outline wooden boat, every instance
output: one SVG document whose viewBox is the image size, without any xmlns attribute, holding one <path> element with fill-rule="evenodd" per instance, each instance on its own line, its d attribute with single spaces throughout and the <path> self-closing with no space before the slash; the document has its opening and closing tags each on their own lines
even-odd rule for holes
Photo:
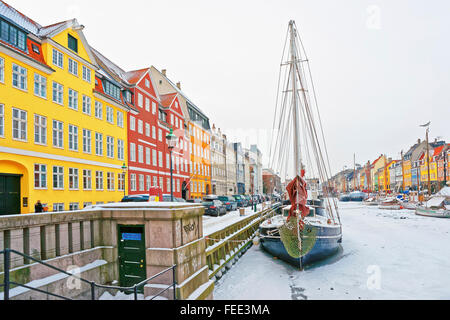
<svg viewBox="0 0 450 320">
<path fill-rule="evenodd" d="M 380 203 L 378 207 L 379 209 L 398 210 L 403 209 L 403 206 L 399 199 L 395 198 L 388 198 Z"/>
<path fill-rule="evenodd" d="M 262 248 L 274 256 L 303 269 L 303 266 L 329 256 L 337 251 L 342 241 L 342 228 L 336 199 L 329 194 L 330 186 L 325 184 L 330 182 L 331 172 L 325 142 L 322 132 L 318 108 L 308 61 L 294 21 L 290 21 L 289 25 L 287 43 L 289 38 L 289 50 L 284 50 L 288 55 L 285 62 L 281 64 L 281 68 L 288 67 L 289 71 L 280 70 L 280 75 L 286 74 L 285 87 L 279 88 L 279 98 L 274 121 L 274 129 L 281 134 L 275 135 L 270 154 L 270 166 L 282 176 L 288 176 L 293 173 L 294 178 L 286 189 L 289 196 L 290 205 L 284 207 L 281 214 L 263 222 L 260 227 L 260 241 Z M 318 189 L 323 189 L 323 199 L 318 199 L 312 191 L 309 195 L 306 181 L 315 181 L 325 187 Z"/>
<path fill-rule="evenodd" d="M 347 202 L 351 201 L 351 199 L 350 194 L 344 194 L 340 196 L 339 201 L 343 202 Z"/>
<path fill-rule="evenodd" d="M 370 197 L 363 201 L 363 204 L 369 206 L 377 206 L 379 205 L 379 201 L 374 197 Z"/>
<path fill-rule="evenodd" d="M 415 213 L 416 215 L 432 217 L 441 218 L 450 218 L 450 187 L 445 187 L 432 198 L 426 202 L 425 206 L 417 206 Z"/>
</svg>

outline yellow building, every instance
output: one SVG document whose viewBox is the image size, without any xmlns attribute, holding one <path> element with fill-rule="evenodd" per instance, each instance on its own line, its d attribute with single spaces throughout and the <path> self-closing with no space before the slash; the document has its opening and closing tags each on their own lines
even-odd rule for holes
<svg viewBox="0 0 450 320">
<path fill-rule="evenodd" d="M 7 16 L 0 16 L 0 214 L 34 213 L 34 205 L 38 200 L 47 205 L 48 211 L 72 210 L 96 203 L 119 201 L 123 195 L 125 186 L 122 165 L 127 163 L 127 107 L 104 94 L 99 94 L 96 85 L 108 87 L 111 95 L 117 94 L 115 87 L 103 84 L 99 85 L 96 77 L 97 67 L 82 31 L 83 27 L 75 19 L 46 27 L 24 18 L 20 13 L 0 1 L 1 11 Z M 10 36 L 18 34 L 17 38 Z"/>
<path fill-rule="evenodd" d="M 387 159 L 386 159 L 385 155 L 382 155 L 374 161 L 371 166 L 371 172 L 372 190 L 376 191 L 380 191 L 381 189 L 382 183 L 380 183 L 380 174 L 376 174 L 378 173 L 380 168 L 384 168 L 386 164 Z"/>
</svg>

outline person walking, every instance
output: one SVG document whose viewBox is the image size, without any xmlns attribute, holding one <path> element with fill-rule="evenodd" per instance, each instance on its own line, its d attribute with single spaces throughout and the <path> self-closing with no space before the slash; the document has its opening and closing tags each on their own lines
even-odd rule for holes
<svg viewBox="0 0 450 320">
<path fill-rule="evenodd" d="M 40 201 L 39 199 L 35 205 L 35 212 L 38 213 L 42 213 L 44 210 L 43 206 Z"/>
</svg>

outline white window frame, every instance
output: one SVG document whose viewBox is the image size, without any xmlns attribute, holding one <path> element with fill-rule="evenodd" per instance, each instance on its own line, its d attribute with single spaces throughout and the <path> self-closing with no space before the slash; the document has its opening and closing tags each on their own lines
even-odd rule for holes
<svg viewBox="0 0 450 320">
<path fill-rule="evenodd" d="M 119 111 L 117 111 L 117 125 L 118 127 L 123 128 L 124 126 L 124 116 L 123 112 Z"/>
<path fill-rule="evenodd" d="M 138 119 L 138 133 L 143 134 L 143 121 L 140 119 Z"/>
<path fill-rule="evenodd" d="M 117 154 L 118 160 L 124 160 L 125 149 L 124 144 L 124 140 L 118 139 L 117 140 Z"/>
<path fill-rule="evenodd" d="M 115 152 L 114 145 L 114 137 L 108 136 L 107 137 L 107 157 L 113 159 L 114 157 Z"/>
<path fill-rule="evenodd" d="M 77 126 L 69 124 L 68 129 L 68 147 L 70 151 L 74 151 L 78 152 L 78 137 L 79 131 Z"/>
<path fill-rule="evenodd" d="M 83 169 L 83 190 L 90 191 L 92 190 L 92 170 Z"/>
<path fill-rule="evenodd" d="M 124 191 L 125 189 L 125 173 L 119 173 L 118 176 L 118 191 Z"/>
<path fill-rule="evenodd" d="M 151 149 L 148 147 L 146 147 L 145 150 L 145 160 L 147 165 L 151 165 Z"/>
<path fill-rule="evenodd" d="M 4 104 L 0 104 L 0 137 L 4 138 L 5 134 L 5 109 Z"/>
<path fill-rule="evenodd" d="M 101 102 L 97 101 L 95 101 L 95 117 L 98 119 L 103 120 L 103 106 Z"/>
<path fill-rule="evenodd" d="M 95 135 L 95 154 L 98 156 L 103 156 L 103 134 L 96 132 Z"/>
<path fill-rule="evenodd" d="M 152 164 L 155 168 L 157 165 L 157 151 L 156 149 L 152 149 Z"/>
<path fill-rule="evenodd" d="M 152 101 L 152 112 L 155 116 L 156 112 L 157 107 L 156 102 Z"/>
<path fill-rule="evenodd" d="M 129 161 L 134 162 L 136 162 L 136 147 L 135 143 L 130 143 L 130 152 Z"/>
<path fill-rule="evenodd" d="M 131 191 L 135 191 L 137 190 L 136 187 L 136 174 L 130 174 L 130 189 Z"/>
<path fill-rule="evenodd" d="M 103 172 L 104 171 L 96 171 L 96 190 L 101 191 L 105 190 L 104 189 Z"/>
<path fill-rule="evenodd" d="M 87 82 L 90 83 L 91 83 L 91 69 L 90 69 L 87 67 L 83 65 L 82 68 L 82 79 Z"/>
<path fill-rule="evenodd" d="M 40 145 L 47 145 L 47 118 L 44 116 L 40 116 L 42 115 L 35 114 L 34 117 L 34 143 Z"/>
<path fill-rule="evenodd" d="M 69 168 L 69 190 L 79 190 L 79 169 L 77 168 Z"/>
<path fill-rule="evenodd" d="M 92 104 L 92 100 L 89 96 L 83 95 L 82 102 L 82 112 L 85 114 L 90 116 L 91 114 Z"/>
<path fill-rule="evenodd" d="M 145 135 L 148 137 L 150 137 L 150 125 L 149 123 L 145 123 Z"/>
<path fill-rule="evenodd" d="M 145 191 L 145 176 L 144 174 L 140 174 L 139 177 L 139 191 Z"/>
<path fill-rule="evenodd" d="M 27 141 L 27 111 L 16 108 L 12 108 L 12 134 L 13 140 L 15 140 L 25 142 Z M 18 114 L 18 118 L 14 114 L 16 110 Z"/>
<path fill-rule="evenodd" d="M 43 164 L 34 164 L 34 189 L 47 189 L 47 165 Z M 38 184 L 38 186 L 36 186 L 36 181 Z M 38 177 L 38 180 L 36 180 L 36 177 Z"/>
<path fill-rule="evenodd" d="M 53 65 L 54 65 L 62 69 L 64 69 L 64 57 L 63 53 L 62 53 L 54 48 L 53 47 L 52 58 Z"/>
<path fill-rule="evenodd" d="M 106 119 L 108 123 L 114 124 L 114 109 L 111 107 L 107 106 L 106 109 Z"/>
<path fill-rule="evenodd" d="M 138 162 L 143 164 L 144 162 L 144 147 L 142 145 L 138 145 Z"/>
<path fill-rule="evenodd" d="M 140 93 L 138 93 L 138 107 L 143 108 L 143 98 L 144 98 L 142 94 Z"/>
<path fill-rule="evenodd" d="M 52 88 L 52 101 L 55 103 L 60 105 L 64 105 L 64 86 L 61 84 L 57 82 L 53 81 Z"/>
<path fill-rule="evenodd" d="M 52 122 L 52 143 L 53 147 L 58 148 L 64 148 L 64 124 L 62 121 L 54 120 Z"/>
<path fill-rule="evenodd" d="M 130 116 L 130 128 L 128 128 L 132 131 L 133 131 L 137 130 L 135 128 L 135 118 L 136 117 Z"/>
<path fill-rule="evenodd" d="M 79 67 L 78 62 L 70 58 L 68 58 L 68 72 L 73 75 L 77 77 L 78 77 L 78 71 Z"/>
<path fill-rule="evenodd" d="M 150 99 L 147 97 L 145 97 L 145 109 L 148 113 L 150 110 Z"/>
<path fill-rule="evenodd" d="M 91 146 L 92 148 L 92 131 L 88 129 L 83 129 L 83 153 L 90 154 L 92 153 Z"/>
<path fill-rule="evenodd" d="M 53 189 L 56 190 L 64 190 L 64 167 L 60 166 L 53 166 L 52 171 L 53 185 Z M 55 169 L 57 169 L 57 172 L 55 172 Z M 56 175 L 56 179 L 55 181 L 55 177 Z M 55 186 L 55 182 L 57 183 Z"/>
<path fill-rule="evenodd" d="M 13 87 L 23 91 L 27 91 L 27 69 L 14 63 L 12 65 L 12 85 Z"/>
<path fill-rule="evenodd" d="M 5 61 L 4 59 L 0 57 L 0 83 L 4 83 L 5 81 L 5 65 L 4 61 Z"/>
<path fill-rule="evenodd" d="M 47 78 L 37 73 L 35 73 L 34 76 L 34 94 L 39 97 L 46 99 L 47 97 Z"/>
<path fill-rule="evenodd" d="M 115 191 L 115 176 L 113 172 L 107 172 L 107 190 L 110 191 Z"/>
<path fill-rule="evenodd" d="M 68 90 L 68 107 L 73 110 L 78 111 L 78 92 L 70 88 Z"/>
</svg>

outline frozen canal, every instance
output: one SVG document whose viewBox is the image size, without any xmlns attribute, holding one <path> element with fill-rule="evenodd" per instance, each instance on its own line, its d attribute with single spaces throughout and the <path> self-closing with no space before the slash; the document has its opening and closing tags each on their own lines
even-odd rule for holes
<svg viewBox="0 0 450 320">
<path fill-rule="evenodd" d="M 377 299 L 450 299 L 450 219 L 431 218 L 416 216 L 413 211 L 403 210 L 398 211 L 382 210 L 375 207 L 367 207 L 359 203 L 340 203 L 340 212 L 343 225 L 343 249 L 336 256 L 300 272 L 292 266 L 274 258 L 262 250 L 260 246 L 253 246 L 216 284 L 214 295 L 215 300 L 247 300 L 360 299 L 364 300 Z"/>
</svg>

